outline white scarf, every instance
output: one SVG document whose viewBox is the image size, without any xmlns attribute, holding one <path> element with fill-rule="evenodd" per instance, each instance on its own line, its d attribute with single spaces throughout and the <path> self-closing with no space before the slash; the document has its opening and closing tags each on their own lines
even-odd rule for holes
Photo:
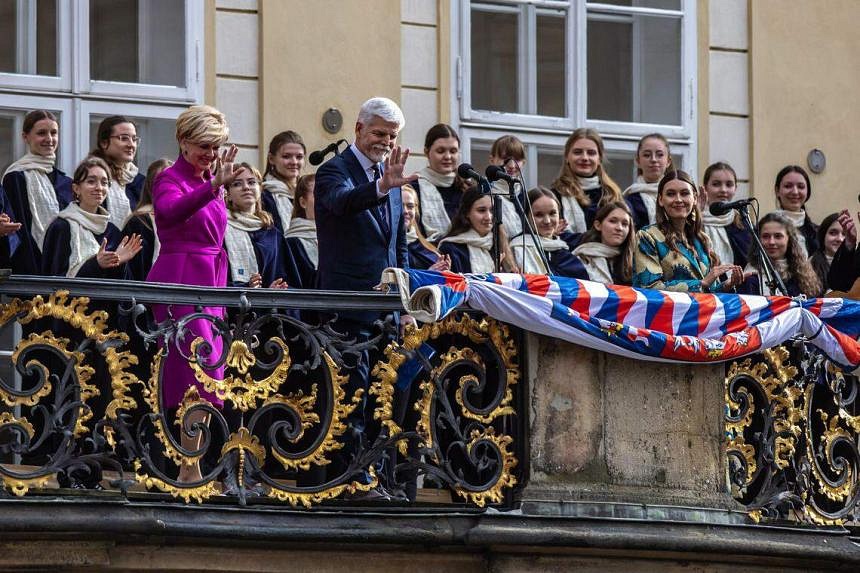
<svg viewBox="0 0 860 573">
<path fill-rule="evenodd" d="M 640 174 L 632 185 L 623 192 L 623 196 L 627 197 L 634 194 L 639 194 L 647 211 L 649 224 L 654 224 L 656 221 L 656 211 L 658 188 L 659 183 L 646 183 L 644 179 Z"/>
<path fill-rule="evenodd" d="M 138 208 L 125 219 L 121 228 L 124 229 L 130 219 L 137 215 L 143 216 L 147 216 L 150 222 L 153 233 L 153 247 L 152 264 L 154 264 L 160 253 L 160 241 L 158 237 L 157 227 L 154 216 L 154 207 L 150 204 Z"/>
<path fill-rule="evenodd" d="M 617 247 L 613 247 L 600 242 L 587 242 L 579 245 L 574 249 L 573 254 L 579 257 L 588 271 L 589 279 L 593 281 L 611 285 L 614 281 L 610 268 L 610 261 L 620 254 L 620 249 Z"/>
<path fill-rule="evenodd" d="M 276 209 L 283 225 L 283 231 L 286 237 L 286 232 L 290 224 L 292 217 L 294 193 L 285 183 L 268 173 L 262 183 L 262 189 L 270 192 L 275 202 Z"/>
<path fill-rule="evenodd" d="M 537 249 L 531 236 L 521 234 L 511 240 L 511 247 L 516 261 L 522 272 L 528 274 L 550 274 L 551 270 L 546 269 L 540 254 Z M 556 237 L 551 238 L 539 237 L 541 248 L 547 253 L 549 253 L 569 248 L 568 244 L 564 241 Z"/>
<path fill-rule="evenodd" d="M 3 177 L 12 172 L 22 171 L 24 175 L 27 189 L 27 197 L 32 219 L 30 227 L 30 233 L 41 252 L 42 251 L 45 234 L 50 223 L 57 217 L 59 210 L 59 205 L 56 192 L 48 177 L 54 168 L 55 156 L 40 156 L 29 152 L 20 159 L 11 164 L 4 173 Z"/>
<path fill-rule="evenodd" d="M 564 215 L 568 223 L 568 230 L 574 233 L 582 233 L 587 232 L 588 228 L 584 212 L 578 201 L 572 196 L 567 196 L 561 195 L 561 201 Z M 599 176 L 596 175 L 591 177 L 577 177 L 581 188 L 584 191 L 590 190 L 601 187 Z"/>
<path fill-rule="evenodd" d="M 489 233 L 482 238 L 473 228 L 464 233 L 454 236 L 444 238 L 440 243 L 449 242 L 467 245 L 472 273 L 480 274 L 487 273 L 493 273 L 496 269 L 491 251 L 493 243 L 493 234 Z"/>
<path fill-rule="evenodd" d="M 797 231 L 796 236 L 804 254 L 808 253 L 806 242 L 806 238 L 802 232 L 800 232 L 800 228 L 805 224 L 807 214 L 804 209 L 798 212 L 781 209 L 776 209 L 774 213 L 781 215 L 794 225 Z"/>
<path fill-rule="evenodd" d="M 735 221 L 735 213 L 732 211 L 720 216 L 716 216 L 711 214 L 707 208 L 702 214 L 703 220 L 703 231 L 709 239 L 711 244 L 711 248 L 718 257 L 720 262 L 726 264 L 734 262 L 734 256 L 733 252 L 726 228 Z"/>
<path fill-rule="evenodd" d="M 75 277 L 84 263 L 99 253 L 100 245 L 94 235 L 105 233 L 109 222 L 109 214 L 104 208 L 98 207 L 96 213 L 90 213 L 81 209 L 78 203 L 74 202 L 58 213 L 57 217 L 68 221 L 70 229 L 70 243 L 71 251 L 67 277 Z"/>
<path fill-rule="evenodd" d="M 501 180 L 493 182 L 493 194 L 501 196 L 502 216 L 502 220 L 509 237 L 513 237 L 519 235 L 523 232 L 520 216 L 514 204 L 509 195 L 510 191 L 507 182 Z M 517 181 L 514 191 L 515 195 L 519 194 L 520 186 Z"/>
<path fill-rule="evenodd" d="M 312 262 L 315 268 L 318 266 L 318 241 L 315 220 L 296 217 L 292 219 L 289 227 L 285 235 L 286 238 L 294 237 L 299 239 L 308 257 Z"/>
<path fill-rule="evenodd" d="M 447 230 L 450 225 L 450 219 L 445 208 L 443 198 L 436 187 L 449 187 L 453 185 L 455 178 L 455 173 L 447 174 L 441 174 L 427 166 L 418 172 L 418 178 L 416 191 L 418 192 L 421 217 L 428 239 L 433 240 Z"/>
<path fill-rule="evenodd" d="M 759 281 L 762 296 L 776 296 L 776 293 L 772 291 L 766 281 L 764 273 L 758 268 L 749 263 L 744 269 L 744 274 L 753 273 L 759 275 Z M 787 259 L 784 258 L 771 261 L 773 267 L 783 280 L 785 283 L 789 278 L 789 269 Z"/>
<path fill-rule="evenodd" d="M 128 162 L 120 171 L 120 175 L 118 179 L 111 179 L 107 196 L 107 202 L 110 218 L 110 222 L 119 228 L 122 228 L 123 223 L 128 217 L 131 212 L 131 208 L 129 200 L 124 187 L 132 181 L 138 173 L 138 167 L 132 162 Z"/>
<path fill-rule="evenodd" d="M 262 228 L 262 221 L 253 214 L 230 212 L 228 218 L 224 241 L 230 265 L 233 282 L 248 282 L 253 275 L 259 272 L 257 260 L 250 234 L 250 232 L 256 231 Z"/>
</svg>

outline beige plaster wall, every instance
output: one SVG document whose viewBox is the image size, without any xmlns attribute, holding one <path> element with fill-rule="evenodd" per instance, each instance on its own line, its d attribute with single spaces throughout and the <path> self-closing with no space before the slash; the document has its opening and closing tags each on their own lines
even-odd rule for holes
<svg viewBox="0 0 860 573">
<path fill-rule="evenodd" d="M 860 87 L 860 37 L 855 28 L 860 15 L 860 1 L 848 0 L 756 0 L 749 5 L 750 12 L 753 188 L 765 209 L 775 206 L 772 192 L 775 175 L 782 166 L 792 163 L 806 167 L 806 155 L 813 148 L 820 148 L 827 156 L 827 169 L 821 174 L 812 176 L 813 196 L 808 206 L 811 215 L 817 222 L 827 214 L 845 207 L 856 209 L 858 192 L 856 156 L 860 142 L 860 107 L 856 102 Z"/>
<path fill-rule="evenodd" d="M 400 2 L 393 0 L 340 1 L 336 0 L 259 0 L 260 23 L 260 148 L 263 157 L 269 140 L 278 131 L 293 129 L 301 133 L 310 151 L 338 138 L 352 139 L 356 115 L 361 103 L 369 97 L 383 95 L 399 102 L 401 91 L 401 29 Z M 322 127 L 322 114 L 330 107 L 338 108 L 343 116 L 343 127 L 338 134 L 328 134 Z"/>
</svg>

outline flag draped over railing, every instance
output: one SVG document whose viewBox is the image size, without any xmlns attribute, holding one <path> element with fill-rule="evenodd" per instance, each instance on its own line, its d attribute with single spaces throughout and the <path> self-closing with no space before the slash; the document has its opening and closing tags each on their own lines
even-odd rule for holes
<svg viewBox="0 0 860 573">
<path fill-rule="evenodd" d="M 836 363 L 853 369 L 860 365 L 860 302 L 836 298 L 799 299 L 745 295 L 682 293 L 635 288 L 553 276 L 497 273 L 478 275 L 397 269 L 387 269 L 382 282 L 398 286 L 406 310 L 418 320 L 425 322 L 439 321 L 460 305 L 481 311 L 494 318 L 532 332 L 565 340 L 591 348 L 627 357 L 664 362 L 717 362 L 731 360 L 778 345 L 800 334 Z"/>
</svg>

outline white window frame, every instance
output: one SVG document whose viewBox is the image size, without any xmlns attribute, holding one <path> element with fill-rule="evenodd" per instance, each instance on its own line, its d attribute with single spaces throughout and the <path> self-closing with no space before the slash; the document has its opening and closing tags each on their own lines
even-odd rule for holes
<svg viewBox="0 0 860 573">
<path fill-rule="evenodd" d="M 57 0 L 57 76 L 50 76 L 31 74 L 21 74 L 4 72 L 0 73 L 0 87 L 30 91 L 34 90 L 50 92 L 70 91 L 72 84 L 72 60 L 71 37 L 72 29 L 70 24 L 72 11 L 70 0 Z M 19 5 L 17 27 L 29 26 L 32 21 L 24 21 L 25 10 L 20 9 L 30 0 L 16 0 Z M 27 10 L 26 14 L 32 14 L 31 10 Z"/>
<path fill-rule="evenodd" d="M 95 80 L 90 79 L 90 34 L 89 1 L 75 2 L 73 22 L 76 30 L 76 39 L 75 51 L 78 56 L 74 84 L 76 92 L 102 96 L 141 98 L 193 103 L 203 99 L 203 66 L 200 43 L 203 38 L 204 5 L 198 0 L 185 0 L 185 87 Z"/>
<path fill-rule="evenodd" d="M 35 109 L 44 109 L 60 113 L 60 123 L 58 153 L 59 159 L 58 167 L 68 173 L 74 168 L 72 164 L 76 157 L 73 133 L 73 129 L 68 129 L 68 125 L 74 125 L 76 121 L 73 104 L 70 99 L 37 95 L 28 96 L 24 98 L 19 95 L 6 93 L 0 93 L 0 107 L 4 110 L 14 110 L 26 113 Z M 21 152 L 15 158 L 20 157 L 26 150 L 20 135 L 21 131 L 18 131 L 18 138 L 13 144 L 13 148 Z"/>
<path fill-rule="evenodd" d="M 458 129 L 464 161 L 472 161 L 482 165 L 486 158 L 470 158 L 472 140 L 492 140 L 504 134 L 513 133 L 527 145 L 526 183 L 530 186 L 550 183 L 537 180 L 536 146 L 562 148 L 572 130 L 578 127 L 593 127 L 601 133 L 608 154 L 615 152 L 634 154 L 639 138 L 648 133 L 659 132 L 668 137 L 673 155 L 681 156 L 685 168 L 692 173 L 697 173 L 697 81 L 696 0 L 681 0 L 680 11 L 638 7 L 628 7 L 573 0 L 569 3 L 556 0 L 492 0 L 515 8 L 524 6 L 531 15 L 543 8 L 569 7 L 566 41 L 567 98 L 566 107 L 567 117 L 562 118 L 471 109 L 471 67 L 470 56 L 471 4 L 469 0 L 457 0 L 451 4 L 452 29 L 451 72 L 450 81 L 455 90 L 450 109 L 453 126 Z M 680 125 L 597 120 L 587 118 L 587 44 L 586 27 L 589 8 L 608 14 L 628 16 L 635 14 L 662 17 L 681 17 L 681 100 L 682 104 Z M 520 29 L 521 42 L 525 36 Z M 526 67 L 522 61 L 519 70 Z"/>
<path fill-rule="evenodd" d="M 594 128 L 603 133 L 639 135 L 652 132 L 659 132 L 670 138 L 694 137 L 695 133 L 695 116 L 697 89 L 696 5 L 696 4 L 694 0 L 681 0 L 681 11 L 619 6 L 607 4 L 578 2 L 577 36 L 585 39 L 588 9 L 609 15 L 613 14 L 621 16 L 639 15 L 655 17 L 681 18 L 681 86 L 681 125 L 589 119 L 587 115 L 587 57 L 584 40 L 579 46 L 583 49 L 576 50 L 579 62 L 577 73 L 580 85 L 586 87 L 577 94 L 577 116 L 582 119 L 580 125 Z"/>
</svg>

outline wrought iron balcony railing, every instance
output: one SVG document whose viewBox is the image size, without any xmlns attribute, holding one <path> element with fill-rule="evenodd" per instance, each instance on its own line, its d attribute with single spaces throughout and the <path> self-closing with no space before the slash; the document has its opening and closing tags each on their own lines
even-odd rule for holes
<svg viewBox="0 0 860 573">
<path fill-rule="evenodd" d="M 1 284 L 0 325 L 5 358 L 0 367 L 0 476 L 5 489 L 19 496 L 34 495 L 58 487 L 109 490 L 122 497 L 162 491 L 188 502 L 222 498 L 229 503 L 285 502 L 295 506 L 309 506 L 329 500 L 351 498 L 380 484 L 394 493 L 405 491 L 413 501 L 417 484 L 432 485 L 459 506 L 511 506 L 523 463 L 522 378 L 519 332 L 485 317 L 462 313 L 440 323 L 407 329 L 402 337 L 392 321 L 378 321 L 369 341 L 356 341 L 337 331 L 332 315 L 348 311 L 399 311 L 397 296 L 373 293 L 225 289 L 205 291 L 192 287 L 37 277 L 11 277 Z M 179 348 L 168 341 L 186 339 L 192 349 L 183 358 L 201 387 L 224 402 L 223 408 L 205 400 L 192 386 L 177 409 L 167 409 L 161 386 L 172 376 L 164 358 Z M 371 356 L 368 395 L 349 391 L 347 377 L 364 352 Z M 190 320 L 208 321 L 223 350 L 218 354 L 204 342 L 188 340 Z M 152 304 L 197 306 L 198 313 L 155 323 L 151 311 Z M 351 430 L 346 419 L 366 399 L 375 423 L 359 434 Z M 335 464 L 348 439 L 357 444 L 341 465 Z M 206 307 L 227 308 L 226 320 L 203 312 Z M 200 466 L 201 476 L 181 477 L 182 467 Z M 223 379 L 210 376 L 212 366 L 224 367 Z"/>
</svg>

